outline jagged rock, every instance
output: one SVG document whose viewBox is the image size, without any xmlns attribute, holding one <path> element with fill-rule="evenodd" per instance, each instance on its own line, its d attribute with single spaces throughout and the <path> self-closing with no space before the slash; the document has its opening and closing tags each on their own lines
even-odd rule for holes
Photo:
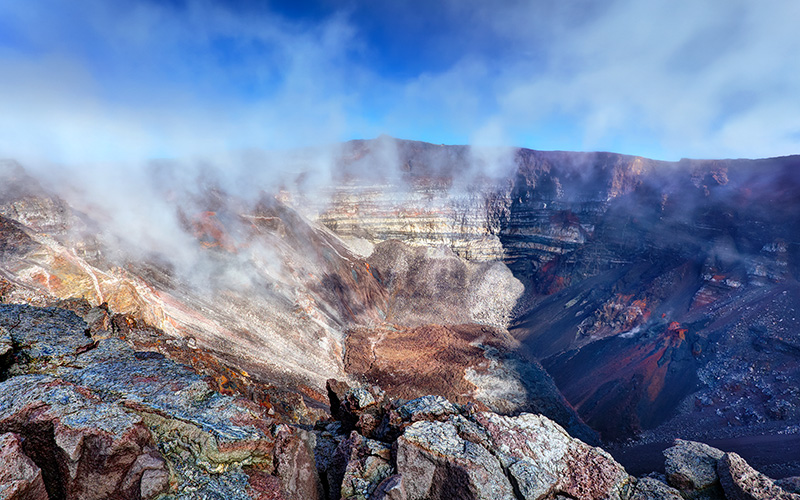
<svg viewBox="0 0 800 500">
<path fill-rule="evenodd" d="M 62 375 L 65 379 L 89 388 L 105 401 L 122 404 L 140 414 L 154 433 L 171 441 L 178 437 L 181 446 L 190 450 L 211 470 L 232 462 L 269 464 L 272 455 L 273 441 L 269 428 L 272 422 L 261 410 L 251 403 L 213 392 L 202 378 L 189 368 L 174 363 L 158 353 L 136 352 L 120 340 L 112 338 L 99 341 L 96 348 L 78 357 L 75 363 L 83 368 Z"/>
<path fill-rule="evenodd" d="M 169 489 L 173 499 L 224 498 L 231 500 L 247 500 L 251 498 L 281 498 L 281 480 L 275 476 L 263 477 L 273 470 L 273 421 L 258 404 L 213 392 L 206 380 L 191 369 L 169 360 L 162 353 L 137 351 L 118 338 L 99 338 L 94 342 L 86 336 L 87 325 L 71 312 L 22 306 L 1 306 L 0 324 L 7 324 L 15 345 L 14 364 L 9 371 L 15 376 L 0 385 L 0 401 L 12 401 L 20 390 L 31 400 L 31 405 L 47 407 L 41 398 L 49 395 L 19 389 L 20 384 L 36 385 L 37 380 L 49 381 L 56 393 L 67 396 L 58 400 L 60 405 L 81 405 L 80 401 L 91 401 L 92 412 L 86 408 L 68 418 L 78 418 L 84 430 L 127 421 L 147 438 L 140 453 L 124 460 L 129 472 L 113 488 L 122 492 L 120 498 L 151 498 Z M 98 481 L 102 478 L 105 458 L 80 466 L 71 463 L 68 455 L 58 462 L 55 457 L 63 455 L 59 447 L 65 438 L 56 441 L 47 425 L 60 429 L 66 425 L 56 412 L 55 425 L 43 420 L 43 410 L 36 410 L 31 444 L 38 452 L 28 454 L 38 463 L 45 450 L 54 450 L 44 457 L 43 474 L 47 487 L 64 497 L 74 485 L 67 466 L 77 467 L 79 478 L 88 475 Z M 91 433 L 82 442 L 89 447 L 96 438 Z M 42 373 L 57 373 L 57 379 Z"/>
<path fill-rule="evenodd" d="M 717 464 L 719 479 L 726 496 L 727 500 L 800 500 L 800 495 L 788 492 L 776 485 L 774 481 L 754 469 L 748 464 L 736 453 L 725 453 Z"/>
<path fill-rule="evenodd" d="M 150 433 L 138 416 L 125 412 L 121 408 L 103 402 L 83 388 L 43 375 L 16 376 L 0 384 L 0 432 L 14 432 L 24 436 L 24 450 L 42 469 L 42 475 L 50 496 L 82 500 L 106 498 L 113 493 L 121 498 L 138 498 L 141 493 L 141 480 L 146 468 L 134 466 L 142 455 L 157 455 Z M 154 464 L 149 470 L 164 470 L 165 464 L 161 460 L 160 467 Z"/>
<path fill-rule="evenodd" d="M 515 499 L 513 489 L 498 460 L 491 453 L 481 446 L 463 439 L 458 435 L 456 427 L 452 423 L 421 421 L 410 425 L 397 442 L 397 470 L 403 477 L 403 483 L 407 500 L 467 498 L 478 499 Z"/>
<path fill-rule="evenodd" d="M 23 452 L 21 435 L 11 433 L 0 434 L 0 500 L 49 500 L 42 477 L 41 469 Z"/>
<path fill-rule="evenodd" d="M 702 443 L 676 439 L 674 446 L 664 450 L 665 462 L 665 471 L 668 483 L 682 492 L 689 498 L 703 497 L 714 498 L 722 498 L 722 491 L 720 487 L 717 469 L 717 461 L 723 457 L 724 452 Z"/>
<path fill-rule="evenodd" d="M 336 453 L 341 453 L 348 459 L 341 485 L 341 498 L 349 500 L 366 500 L 371 498 L 378 485 L 385 479 L 394 473 L 394 469 L 391 463 L 391 447 L 384 443 L 364 437 L 353 431 L 348 439 L 341 443 Z"/>
<path fill-rule="evenodd" d="M 280 478 L 282 489 L 286 496 L 291 499 L 318 500 L 323 498 L 323 492 L 316 466 L 314 452 L 316 441 L 314 434 L 299 428 L 280 425 L 275 429 L 275 448 L 274 455 L 275 475 Z"/>
<path fill-rule="evenodd" d="M 336 453 L 339 445 L 347 436 L 343 433 L 341 423 L 336 422 L 318 424 L 318 428 L 314 430 L 316 437 L 315 441 L 314 456 L 317 470 L 324 490 L 325 496 L 328 500 L 334 500 L 340 497 L 340 488 L 346 465 L 345 457 Z"/>
<path fill-rule="evenodd" d="M 379 484 L 373 495 L 373 500 L 406 500 L 407 496 L 401 475 L 396 474 L 387 478 Z"/>
<path fill-rule="evenodd" d="M 139 484 L 140 495 L 142 499 L 150 499 L 169 489 L 170 477 L 167 464 L 157 451 L 140 455 L 133 464 L 127 476 L 126 481 L 122 486 L 123 490 L 133 489 L 136 485 L 132 482 L 137 478 L 141 478 Z"/>
<path fill-rule="evenodd" d="M 596 498 L 621 499 L 625 497 L 630 478 L 621 465 L 602 449 L 590 446 L 570 436 L 561 426 L 541 415 L 523 414 L 516 417 L 508 417 L 486 412 L 474 414 L 474 421 L 487 433 L 491 448 L 511 477 L 524 498 L 538 499 L 548 494 L 562 493 L 578 499 L 592 499 Z"/>
<path fill-rule="evenodd" d="M 7 329 L 0 325 L 0 360 L 4 359 L 7 356 L 12 352 L 12 338 L 10 333 Z"/>
<path fill-rule="evenodd" d="M 629 500 L 682 500 L 683 498 L 679 491 L 656 479 L 648 477 L 638 479 Z"/>
<path fill-rule="evenodd" d="M 331 413 L 344 427 L 343 431 L 347 432 L 355 428 L 361 434 L 372 438 L 383 422 L 390 405 L 385 393 L 378 386 L 361 386 L 351 387 L 345 382 L 331 379 L 326 382 L 330 404 Z M 387 433 L 387 428 L 381 431 Z"/>
<path fill-rule="evenodd" d="M 13 343 L 25 354 L 16 361 L 32 365 L 25 370 L 55 371 L 61 365 L 71 362 L 81 348 L 93 342 L 86 334 L 86 326 L 73 312 L 58 308 L 38 308 L 22 305 L 0 305 L 0 328 L 5 328 Z"/>
<path fill-rule="evenodd" d="M 458 413 L 457 408 L 446 399 L 440 396 L 428 395 L 410 401 L 397 408 L 403 419 L 413 422 L 424 420 L 439 420 L 451 415 Z"/>
<path fill-rule="evenodd" d="M 103 307 L 105 303 L 99 307 L 95 307 L 90 309 L 83 318 L 87 324 L 90 332 L 93 335 L 99 332 L 108 331 L 112 331 L 112 319 L 109 313 L 107 306 Z"/>
</svg>

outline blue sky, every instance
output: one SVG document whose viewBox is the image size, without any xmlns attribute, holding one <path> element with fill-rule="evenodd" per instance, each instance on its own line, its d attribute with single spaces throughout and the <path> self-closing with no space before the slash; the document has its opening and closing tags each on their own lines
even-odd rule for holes
<svg viewBox="0 0 800 500">
<path fill-rule="evenodd" d="M 558 0 L 487 2 L 482 0 L 261 2 L 253 0 L 115 0 L 0 0 L 0 156 L 72 163 L 197 155 L 246 148 L 292 148 L 388 134 L 396 137 L 452 144 L 513 145 L 538 149 L 605 150 L 666 159 L 686 157 L 761 157 L 800 153 L 800 2 L 727 0 Z"/>
</svg>

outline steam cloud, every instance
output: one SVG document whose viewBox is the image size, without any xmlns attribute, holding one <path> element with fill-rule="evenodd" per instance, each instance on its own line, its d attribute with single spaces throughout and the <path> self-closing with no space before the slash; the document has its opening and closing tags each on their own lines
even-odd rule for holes
<svg viewBox="0 0 800 500">
<path fill-rule="evenodd" d="M 321 1 L 322 14 L 291 16 L 272 10 L 210 0 L 175 2 L 78 0 L 0 1 L 0 157 L 14 158 L 61 190 L 72 185 L 72 199 L 86 200 L 146 247 L 173 240 L 178 222 L 168 217 L 171 190 L 189 196 L 201 180 L 251 200 L 263 190 L 288 184 L 310 192 L 331 181 L 337 146 L 309 149 L 301 158 L 292 153 L 264 155 L 260 151 L 333 144 L 346 139 L 389 135 L 438 143 L 464 143 L 497 148 L 475 149 L 464 173 L 501 173 L 509 168 L 511 145 L 541 149 L 610 150 L 659 158 L 769 156 L 797 153 L 800 141 L 800 34 L 794 25 L 800 14 L 800 3 L 783 1 L 701 0 L 538 2 L 351 2 L 343 8 Z M 175 158 L 165 174 L 153 158 Z M 390 146 L 385 153 L 391 171 L 393 153 Z"/>
</svg>

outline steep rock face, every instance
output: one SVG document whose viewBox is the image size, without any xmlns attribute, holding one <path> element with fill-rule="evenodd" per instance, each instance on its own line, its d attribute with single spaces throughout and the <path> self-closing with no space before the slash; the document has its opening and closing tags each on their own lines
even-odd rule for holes
<svg viewBox="0 0 800 500">
<path fill-rule="evenodd" d="M 117 313 L 128 314 L 133 321 L 159 329 L 176 342 L 187 342 L 221 359 L 239 357 L 242 366 L 257 367 L 254 377 L 270 378 L 284 386 L 309 385 L 320 399 L 326 377 L 342 375 L 341 347 L 344 325 L 382 321 L 379 311 L 385 309 L 385 292 L 361 261 L 347 251 L 337 238 L 324 230 L 311 226 L 293 211 L 267 197 L 252 206 L 237 204 L 218 206 L 214 199 L 196 203 L 218 210 L 202 212 L 199 220 L 186 219 L 189 256 L 189 269 L 178 269 L 181 259 L 156 255 L 142 257 L 142 251 L 105 233 L 92 235 L 89 225 L 58 198 L 45 194 L 39 186 L 16 168 L 4 173 L 2 178 L 20 189 L 5 189 L 0 204 L 3 300 L 48 305 L 60 299 L 84 298 L 94 305 L 105 304 Z"/>
<path fill-rule="evenodd" d="M 508 325 L 512 311 L 525 288 L 502 263 L 473 263 L 457 256 L 446 247 L 441 246 L 436 248 L 413 247 L 396 240 L 392 240 L 377 244 L 365 263 L 372 268 L 373 274 L 388 291 L 386 320 L 406 326 L 418 326 L 428 324 L 453 324 L 476 323 L 504 328 Z"/>
<path fill-rule="evenodd" d="M 797 157 L 745 160 L 663 162 L 607 153 L 512 151 L 492 177 L 472 149 L 383 139 L 345 144 L 330 175 L 336 185 L 330 191 L 294 199 L 295 211 L 271 195 L 245 201 L 216 188 L 193 190 L 179 207 L 180 231 L 201 253 L 186 270 L 174 264 L 182 259 L 139 258 L 137 253 L 109 254 L 109 238 L 93 238 L 93 223 L 86 213 L 26 186 L 17 170 L 3 193 L 3 263 L 0 290 L 3 300 L 49 303 L 56 298 L 83 296 L 98 307 L 103 302 L 166 333 L 158 350 L 196 365 L 225 364 L 224 386 L 255 391 L 248 378 L 286 387 L 301 386 L 307 405 L 324 400 L 324 379 L 344 375 L 345 331 L 364 331 L 367 343 L 389 331 L 473 322 L 509 329 L 529 358 L 536 358 L 553 377 L 567 400 L 605 439 L 619 441 L 638 435 L 647 442 L 777 433 L 800 422 L 800 396 L 791 382 L 800 374 L 797 334 L 799 248 L 796 225 L 800 192 Z M 346 236 L 371 239 L 352 246 L 297 214 L 305 210 Z M 212 293 L 200 294 L 187 275 L 203 286 L 213 281 Z M 480 347 L 471 350 L 481 362 L 494 354 Z M 377 362 L 374 376 L 399 372 Z M 409 249 L 391 239 L 427 248 Z M 373 369 L 365 364 L 357 373 L 364 376 Z M 495 289 L 504 292 L 492 303 Z"/>
<path fill-rule="evenodd" d="M 4 174 L 21 187 L 4 193 L 3 212 L 33 226 L 7 218 L 0 238 L 4 251 L 0 272 L 9 279 L 3 301 L 70 307 L 87 320 L 93 333 L 113 330 L 142 349 L 153 350 L 214 376 L 220 390 L 244 395 L 293 419 L 310 425 L 322 410 L 324 380 L 329 377 L 369 376 L 353 355 L 344 360 L 346 349 L 358 353 L 360 332 L 380 332 L 419 326 L 414 338 L 449 324 L 464 325 L 463 332 L 482 329 L 469 323 L 495 326 L 501 338 L 523 286 L 501 262 L 473 263 L 447 249 L 412 247 L 397 241 L 381 242 L 366 259 L 350 252 L 334 234 L 308 221 L 278 200 L 264 194 L 254 203 L 210 188 L 174 207 L 184 232 L 174 237 L 183 240 L 186 263 L 166 254 L 144 254 L 134 246 L 118 248 L 126 242 L 119 234 L 90 231 L 98 225 L 43 190 L 19 169 Z M 467 334 L 468 339 L 444 335 L 434 353 L 445 367 L 447 352 L 462 356 L 454 382 L 439 376 L 429 384 L 430 367 L 420 362 L 403 371 L 407 379 L 421 381 L 408 387 L 416 396 L 433 391 L 458 399 L 489 402 L 491 408 L 504 411 L 542 410 L 575 430 L 583 426 L 539 368 L 511 355 L 513 341 L 496 354 L 492 345 L 480 346 L 480 335 Z M 18 194 L 31 192 L 24 202 L 37 217 L 22 216 Z"/>
<path fill-rule="evenodd" d="M 475 241 L 476 226 L 500 241 L 501 249 L 480 258 L 503 260 L 526 290 L 512 311 L 511 332 L 532 356 L 540 360 L 581 415 L 608 440 L 621 440 L 645 431 L 660 432 L 666 441 L 679 429 L 690 430 L 695 437 L 732 426 L 747 434 L 753 426 L 780 427 L 800 421 L 798 396 L 785 382 L 797 374 L 797 281 L 800 250 L 796 228 L 800 182 L 797 157 L 756 160 L 688 160 L 665 162 L 609 153 L 540 152 L 522 149 L 512 152 L 502 180 L 490 180 L 474 169 L 475 153 L 471 149 L 385 139 L 347 144 L 341 170 L 348 183 L 345 196 L 333 196 L 329 208 L 321 210 L 320 220 L 344 235 L 364 237 L 376 243 L 392 238 L 415 245 L 445 244 L 461 256 L 469 254 L 460 245 Z M 467 200 L 473 208 L 449 211 L 441 208 L 447 198 Z M 378 273 L 391 272 L 393 261 L 374 265 Z M 399 165 L 399 170 L 372 168 L 378 165 Z"/>
<path fill-rule="evenodd" d="M 796 320 L 796 244 L 791 221 L 797 214 L 796 196 L 800 191 L 795 158 L 749 161 L 659 163 L 613 155 L 576 155 L 529 152 L 520 167 L 509 216 L 500 234 L 508 255 L 517 257 L 508 264 L 527 289 L 513 334 L 537 356 L 581 415 L 607 439 L 621 439 L 644 430 L 657 428 L 674 416 L 663 438 L 681 429 L 694 431 L 697 436 L 720 429 L 719 425 L 740 427 L 797 420 L 797 399 L 775 375 L 791 377 L 797 370 L 798 357 L 779 347 L 778 338 L 791 339 Z M 547 250 L 527 247 L 528 234 L 540 229 L 517 229 L 536 220 L 545 227 L 580 227 L 583 235 Z M 738 380 L 732 360 L 754 374 Z M 546 223 L 544 211 L 554 211 Z M 581 159 L 580 169 L 569 162 Z M 769 372 L 765 366 L 781 367 Z"/>
<path fill-rule="evenodd" d="M 337 233 L 347 237 L 363 238 L 375 243 L 396 239 L 415 245 L 429 247 L 446 246 L 459 256 L 476 261 L 490 261 L 503 259 L 504 251 L 493 229 L 493 214 L 487 210 L 485 192 L 498 181 L 484 175 L 486 168 L 467 146 L 440 146 L 414 141 L 399 141 L 386 136 L 373 141 L 352 141 L 343 145 L 335 174 L 341 180 L 320 197 L 303 201 L 304 205 L 310 204 L 320 222 Z"/>
</svg>

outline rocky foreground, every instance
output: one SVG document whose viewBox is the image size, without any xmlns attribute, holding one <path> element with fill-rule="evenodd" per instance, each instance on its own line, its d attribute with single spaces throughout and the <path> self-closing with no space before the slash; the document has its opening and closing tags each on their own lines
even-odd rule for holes
<svg viewBox="0 0 800 500">
<path fill-rule="evenodd" d="M 680 439 L 665 452 L 665 476 L 633 477 L 605 451 L 570 436 L 563 428 L 544 416 L 526 413 L 511 417 L 481 410 L 474 404 L 454 404 L 439 396 L 425 396 L 412 400 L 390 399 L 377 386 L 356 386 L 330 379 L 327 386 L 332 418 L 322 418 L 313 426 L 291 425 L 270 407 L 212 390 L 213 381 L 155 351 L 141 349 L 119 332 L 102 308 L 75 308 L 82 315 L 57 307 L 43 308 L 21 305 L 1 305 L 0 318 L 0 498 L 5 499 L 392 499 L 681 499 L 800 499 L 800 481 L 790 479 L 776 482 L 754 470 L 737 455 Z"/>
</svg>

